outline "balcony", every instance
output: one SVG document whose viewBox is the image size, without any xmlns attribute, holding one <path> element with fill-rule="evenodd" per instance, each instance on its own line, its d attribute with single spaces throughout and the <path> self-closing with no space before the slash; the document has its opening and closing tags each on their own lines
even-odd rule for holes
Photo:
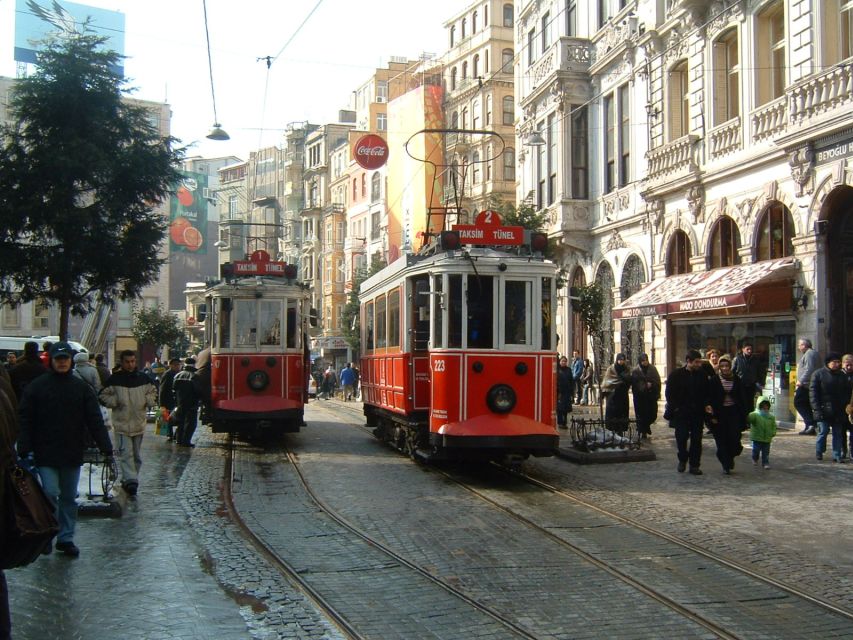
<svg viewBox="0 0 853 640">
<path fill-rule="evenodd" d="M 522 76 L 522 99 L 525 99 L 538 88 L 548 85 L 560 75 L 575 74 L 584 75 L 588 74 L 592 60 L 592 46 L 588 40 L 574 37 L 560 37 Z"/>
<path fill-rule="evenodd" d="M 691 134 L 681 137 L 669 143 L 646 152 L 646 158 L 648 169 L 646 181 L 651 187 L 667 182 L 689 177 L 698 172 L 698 165 L 696 148 L 699 136 Z"/>
<path fill-rule="evenodd" d="M 849 65 L 838 65 L 789 88 L 788 92 L 790 108 L 790 120 L 793 125 L 801 125 L 807 121 L 831 112 L 838 112 L 841 108 L 845 108 L 845 115 L 849 115 L 849 107 L 853 99 L 853 72 Z"/>
<path fill-rule="evenodd" d="M 709 134 L 710 152 L 710 159 L 715 160 L 734 152 L 741 150 L 743 146 L 742 139 L 742 129 L 740 116 L 738 116 L 710 130 Z"/>
<path fill-rule="evenodd" d="M 761 106 L 750 114 L 751 122 L 751 135 L 753 143 L 758 143 L 774 137 L 785 132 L 787 125 L 787 96 L 783 96 L 773 101 Z"/>
</svg>

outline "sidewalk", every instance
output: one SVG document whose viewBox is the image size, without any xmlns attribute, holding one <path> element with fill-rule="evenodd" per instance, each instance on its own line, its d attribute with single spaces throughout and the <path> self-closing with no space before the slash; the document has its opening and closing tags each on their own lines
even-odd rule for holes
<svg viewBox="0 0 853 640">
<path fill-rule="evenodd" d="M 138 498 L 129 501 L 121 490 L 117 490 L 123 513 L 121 518 L 79 517 L 75 540 L 82 552 L 75 560 L 55 551 L 25 568 L 7 571 L 14 639 L 31 640 L 82 638 L 93 640 L 176 638 L 187 639 L 234 639 L 251 637 L 238 605 L 226 595 L 206 569 L 206 556 L 190 526 L 177 488 L 194 450 L 173 448 L 164 438 L 148 432 L 143 441 L 143 464 Z"/>
</svg>

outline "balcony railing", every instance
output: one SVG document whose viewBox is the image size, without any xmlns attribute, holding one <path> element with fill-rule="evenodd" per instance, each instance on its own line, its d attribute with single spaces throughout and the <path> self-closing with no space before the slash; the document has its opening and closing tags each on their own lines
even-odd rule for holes
<svg viewBox="0 0 853 640">
<path fill-rule="evenodd" d="M 783 96 L 771 102 L 763 105 L 751 113 L 752 135 L 753 142 L 760 142 L 784 132 L 787 126 L 787 97 Z"/>
<path fill-rule="evenodd" d="M 805 120 L 853 102 L 853 72 L 849 65 L 838 65 L 818 75 L 809 78 L 800 84 L 794 86 L 789 90 L 790 118 L 793 124 L 799 124 Z"/>
<path fill-rule="evenodd" d="M 738 116 L 709 131 L 710 151 L 710 155 L 711 159 L 717 159 L 726 155 L 742 149 L 742 129 L 740 116 Z"/>
<path fill-rule="evenodd" d="M 559 72 L 588 73 L 592 60 L 592 47 L 590 42 L 585 39 L 563 36 L 553 43 L 536 63 L 532 67 L 526 81 L 528 84 L 525 91 L 525 97 L 536 88 L 541 86 L 548 81 Z"/>
<path fill-rule="evenodd" d="M 653 149 L 646 153 L 646 158 L 648 166 L 648 180 L 654 182 L 665 178 L 669 180 L 687 175 L 698 170 L 698 165 L 696 157 L 696 143 L 699 139 L 698 135 L 689 134 L 657 148 Z"/>
</svg>

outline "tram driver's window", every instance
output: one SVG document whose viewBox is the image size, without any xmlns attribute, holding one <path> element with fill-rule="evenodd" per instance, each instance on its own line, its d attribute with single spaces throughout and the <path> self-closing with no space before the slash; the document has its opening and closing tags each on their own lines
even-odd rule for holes
<svg viewBox="0 0 853 640">
<path fill-rule="evenodd" d="M 365 304 L 364 319 L 364 340 L 367 350 L 374 350 L 374 304 L 372 301 Z"/>
<path fill-rule="evenodd" d="M 493 348 L 493 276 L 469 276 L 467 292 L 467 320 L 468 348 Z"/>
<path fill-rule="evenodd" d="M 384 348 L 387 344 L 387 326 L 386 299 L 384 295 L 377 298 L 376 303 L 376 348 Z"/>
<path fill-rule="evenodd" d="M 238 300 L 234 302 L 236 346 L 257 346 L 257 305 L 255 299 L 251 300 Z"/>
<path fill-rule="evenodd" d="M 553 278 L 542 278 L 541 282 L 542 286 L 542 302 L 541 349 L 546 350 L 551 350 L 553 314 Z"/>
<path fill-rule="evenodd" d="M 433 296 L 432 304 L 434 305 L 433 322 L 433 333 L 432 337 L 433 343 L 433 348 L 443 348 L 445 345 L 443 329 L 443 289 L 443 278 L 441 275 L 433 276 L 433 291 L 436 295 Z"/>
<path fill-rule="evenodd" d="M 525 281 L 513 281 L 509 280 L 505 282 L 504 334 L 504 344 L 529 344 L 528 336 L 529 298 L 530 283 Z"/>
<path fill-rule="evenodd" d="M 219 307 L 217 328 L 216 343 L 218 348 L 229 348 L 231 344 L 230 328 L 231 322 L 232 300 L 229 298 L 222 298 L 216 302 Z"/>
<path fill-rule="evenodd" d="M 449 291 L 447 308 L 448 316 L 448 337 L 447 346 L 450 348 L 458 348 L 462 346 L 462 276 L 457 274 L 449 275 Z"/>
<path fill-rule="evenodd" d="M 423 274 L 412 279 L 413 302 L 411 306 L 411 317 L 412 351 L 423 351 L 428 349 L 430 321 L 430 300 L 429 275 Z"/>
<path fill-rule="evenodd" d="M 269 301 L 265 300 L 260 302 L 258 330 L 261 340 L 261 345 L 270 346 L 277 346 L 281 345 L 281 302 L 277 300 Z"/>
<path fill-rule="evenodd" d="M 297 300 L 287 300 L 286 323 L 286 348 L 297 348 L 297 332 L 298 328 L 297 313 Z"/>
</svg>

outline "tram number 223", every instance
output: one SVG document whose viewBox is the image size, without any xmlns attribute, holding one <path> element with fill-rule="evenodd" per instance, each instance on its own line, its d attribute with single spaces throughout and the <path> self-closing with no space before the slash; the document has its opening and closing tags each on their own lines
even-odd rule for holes
<svg viewBox="0 0 853 640">
<path fill-rule="evenodd" d="M 444 372 L 446 369 L 446 361 L 442 359 L 438 359 L 433 361 L 433 370 L 436 372 Z"/>
</svg>

